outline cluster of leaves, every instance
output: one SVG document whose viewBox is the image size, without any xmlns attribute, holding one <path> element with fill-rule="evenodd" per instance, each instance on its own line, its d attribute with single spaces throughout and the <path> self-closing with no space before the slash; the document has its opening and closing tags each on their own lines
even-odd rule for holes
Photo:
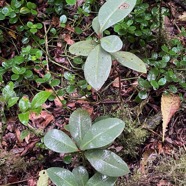
<svg viewBox="0 0 186 186">
<path fill-rule="evenodd" d="M 21 123 L 25 125 L 27 125 L 29 120 L 29 114 L 33 112 L 37 113 L 38 114 L 41 112 L 42 108 L 42 104 L 48 99 L 51 94 L 51 92 L 43 91 L 41 91 L 35 95 L 31 103 L 29 100 L 27 95 L 23 96 L 20 100 L 20 98 L 16 93 L 14 90 L 14 84 L 13 82 L 9 82 L 2 90 L 2 96 L 0 96 L 0 100 L 2 105 L 3 103 L 3 107 L 9 108 L 14 106 L 14 105 L 18 103 L 19 110 L 20 114 L 18 114 L 18 117 Z M 19 99 L 19 103 L 18 101 Z"/>
<path fill-rule="evenodd" d="M 92 125 L 91 119 L 87 111 L 80 109 L 78 109 L 72 113 L 70 117 L 68 128 L 73 140 L 66 134 L 60 130 L 54 129 L 47 132 L 44 138 L 44 144 L 50 149 L 56 152 L 61 153 L 78 153 L 83 159 L 86 158 L 89 162 L 95 169 L 95 170 L 104 175 L 96 174 L 92 179 L 97 182 L 94 177 L 104 177 L 105 174 L 107 179 L 99 180 L 102 183 L 108 184 L 111 180 L 114 182 L 117 180 L 111 177 L 118 177 L 127 174 L 129 170 L 125 162 L 118 156 L 114 153 L 108 150 L 104 150 L 105 147 L 110 144 L 121 134 L 123 130 L 125 125 L 123 121 L 119 119 L 115 118 L 97 119 L 97 121 Z M 60 168 L 54 168 L 56 167 L 47 169 L 47 172 L 51 180 L 57 185 L 65 185 L 70 179 L 74 186 L 79 184 L 76 183 L 76 179 L 79 180 L 79 178 L 75 176 L 67 170 Z M 88 178 L 85 183 L 82 185 L 90 185 Z M 56 175 L 60 178 L 61 179 L 56 179 Z M 64 175 L 64 172 L 69 173 Z"/>
<path fill-rule="evenodd" d="M 160 14 L 159 16 L 160 9 L 157 5 L 151 8 L 148 3 L 144 3 L 143 0 L 138 0 L 136 5 L 133 11 L 131 12 L 130 17 L 126 17 L 125 19 L 118 23 L 114 25 L 114 30 L 118 35 L 123 36 L 122 38 L 127 42 L 134 43 L 141 46 L 141 47 L 145 47 L 147 43 L 151 42 L 151 43 L 156 40 L 156 34 L 161 26 L 160 19 L 159 21 Z M 163 7 L 161 11 L 162 15 L 161 16 L 167 15 L 168 14 L 168 10 L 164 8 Z"/>
<path fill-rule="evenodd" d="M 186 51 L 184 47 L 181 42 L 177 39 L 173 39 L 170 41 L 170 45 L 165 45 L 165 44 L 161 46 L 161 51 L 158 53 L 153 53 L 151 57 L 151 58 L 146 59 L 146 63 L 150 66 L 150 69 L 147 75 L 147 79 L 141 78 L 138 79 L 138 83 L 141 90 L 138 94 L 139 98 L 141 99 L 145 99 L 148 97 L 148 93 L 150 89 L 157 90 L 163 87 L 165 87 L 164 89 L 168 92 L 173 93 L 177 93 L 179 87 L 183 89 L 186 89 L 186 80 L 184 72 L 185 66 L 186 68 L 186 59 L 185 55 L 184 55 Z"/>
<path fill-rule="evenodd" d="M 0 8 L 0 20 L 3 20 L 8 19 L 11 24 L 12 24 L 16 23 L 19 19 L 20 16 L 24 16 L 25 14 L 29 14 L 31 13 L 33 15 L 37 15 L 36 7 L 37 7 L 35 3 L 29 2 L 27 2 L 23 0 L 11 0 L 11 2 L 10 4 L 6 3 L 8 4 L 2 8 Z"/>
<path fill-rule="evenodd" d="M 98 41 L 96 41 L 89 39 L 85 41 L 81 41 L 76 43 L 69 48 L 70 53 L 77 55 L 86 56 L 87 58 L 83 68 L 86 81 L 96 90 L 99 90 L 103 85 L 109 76 L 111 69 L 112 62 L 112 58 L 116 60 L 124 66 L 140 72 L 146 73 L 146 67 L 142 60 L 132 53 L 120 51 L 123 45 L 122 41 L 119 37 L 115 35 L 111 35 L 103 38 L 103 32 L 108 28 L 120 21 L 124 18 L 131 12 L 135 5 L 136 0 L 128 1 L 117 0 L 117 1 L 108 0 L 100 9 L 97 17 L 95 17 L 92 23 L 92 26 L 98 37 Z"/>
</svg>

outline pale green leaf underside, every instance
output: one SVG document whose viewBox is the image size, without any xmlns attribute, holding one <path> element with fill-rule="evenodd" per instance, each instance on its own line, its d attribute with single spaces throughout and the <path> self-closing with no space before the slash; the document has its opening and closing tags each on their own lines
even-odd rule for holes
<svg viewBox="0 0 186 186">
<path fill-rule="evenodd" d="M 122 47 L 123 43 L 119 37 L 115 35 L 109 35 L 111 36 L 104 37 L 100 40 L 101 44 L 101 47 L 106 51 L 110 53 L 113 53 L 119 51 Z"/>
<path fill-rule="evenodd" d="M 102 49 L 100 45 L 98 45 L 92 50 L 87 59 L 84 66 L 84 72 L 85 78 L 90 85 L 96 90 L 99 90 L 108 78 L 111 68 L 112 63 L 111 56 L 111 55 Z"/>
<path fill-rule="evenodd" d="M 49 177 L 56 186 L 78 186 L 78 185 L 74 176 L 69 170 L 61 168 L 56 167 L 52 167 L 52 168 L 47 169 L 47 173 Z"/>
<path fill-rule="evenodd" d="M 91 164 L 96 170 L 104 175 L 110 176 L 113 177 L 117 177 L 125 175 L 129 173 L 129 169 L 127 165 L 119 156 L 112 152 L 108 150 L 96 150 L 92 151 L 89 151 L 85 152 L 85 155 L 88 160 Z"/>
<path fill-rule="evenodd" d="M 85 41 L 81 41 L 74 44 L 69 47 L 69 52 L 72 54 L 79 56 L 88 56 L 93 49 L 97 46 L 97 43 L 95 41 L 91 40 L 87 40 Z"/>
<path fill-rule="evenodd" d="M 106 118 L 108 119 L 101 120 L 95 123 L 94 124 L 85 135 L 80 145 L 80 149 L 83 150 L 92 149 L 96 148 L 103 147 L 113 142 L 122 132 L 125 126 L 124 122 L 122 120 L 115 118 Z"/>
<path fill-rule="evenodd" d="M 70 132 L 72 136 L 78 145 L 80 145 L 80 143 L 83 138 L 85 134 L 89 129 L 90 128 L 92 123 L 89 114 L 86 110 L 80 109 L 78 109 L 72 113 L 70 117 L 69 124 L 69 126 Z"/>
<path fill-rule="evenodd" d="M 101 33 L 108 28 L 113 25 L 125 18 L 132 10 L 134 7 L 136 3 L 136 0 L 107 0 L 105 4 L 101 7 L 98 14 L 98 18 L 100 25 L 100 33 Z"/>
<path fill-rule="evenodd" d="M 89 178 L 89 175 L 87 171 L 83 166 L 79 166 L 79 167 L 74 168 L 72 172 L 74 175 L 76 179 L 76 183 L 77 182 L 79 186 L 85 186 Z"/>
<path fill-rule="evenodd" d="M 120 51 L 112 54 L 117 61 L 122 65 L 131 69 L 139 72 L 146 73 L 147 71 L 145 63 L 138 57 L 134 54 L 129 52 Z"/>
<path fill-rule="evenodd" d="M 46 135 L 44 137 L 44 143 L 46 146 L 48 148 L 56 152 L 61 153 L 69 153 L 78 151 L 78 150 L 76 146 L 69 136 L 63 132 L 59 130 L 55 129 L 53 129 L 46 133 Z"/>
<path fill-rule="evenodd" d="M 116 183 L 117 178 L 111 177 L 106 176 L 99 173 L 97 173 L 89 179 L 86 185 L 87 186 L 114 186 L 115 181 Z"/>
<path fill-rule="evenodd" d="M 101 34 L 99 33 L 100 29 L 100 24 L 99 26 L 98 16 L 97 16 L 93 19 L 92 23 L 92 27 L 93 29 L 96 33 L 97 35 Z"/>
</svg>

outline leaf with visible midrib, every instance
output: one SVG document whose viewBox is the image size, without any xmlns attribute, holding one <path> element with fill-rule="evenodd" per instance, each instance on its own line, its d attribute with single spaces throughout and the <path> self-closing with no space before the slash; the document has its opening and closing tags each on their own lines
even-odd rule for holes
<svg viewBox="0 0 186 186">
<path fill-rule="evenodd" d="M 74 143 L 68 135 L 61 131 L 56 129 L 53 129 L 46 133 L 46 135 L 44 137 L 44 143 L 46 146 L 48 148 L 56 152 L 62 153 L 66 153 L 77 152 L 78 150 L 78 149 Z"/>
<path fill-rule="evenodd" d="M 70 117 L 69 124 L 69 126 L 70 132 L 73 138 L 76 142 L 79 146 L 81 142 L 81 141 L 83 138 L 85 134 L 89 129 L 90 128 L 92 123 L 89 114 L 86 110 L 80 109 L 78 109 L 72 113 Z"/>
<path fill-rule="evenodd" d="M 107 145 L 114 141 L 121 133 L 123 130 L 125 126 L 125 124 L 122 120 L 115 118 L 108 118 L 99 121 L 95 123 L 94 124 L 85 135 L 82 141 L 81 140 L 80 149 L 83 150 L 92 149 L 106 146 Z"/>
<path fill-rule="evenodd" d="M 118 52 L 112 53 L 112 56 L 122 65 L 131 69 L 139 72 L 146 73 L 147 71 L 145 63 L 138 57 L 134 54 L 129 52 L 119 51 Z"/>
<path fill-rule="evenodd" d="M 136 0 L 107 0 L 105 4 L 101 7 L 98 14 L 98 18 L 100 25 L 100 33 L 101 33 L 108 28 L 113 25 L 125 18 L 132 10 L 134 7 L 136 3 Z"/>
<path fill-rule="evenodd" d="M 98 45 L 92 50 L 87 59 L 84 66 L 84 72 L 85 78 L 90 85 L 96 90 L 99 90 L 108 78 L 111 68 L 112 61 L 111 59 L 111 55 L 102 49 L 100 45 Z"/>
<path fill-rule="evenodd" d="M 180 97 L 178 95 L 170 94 L 166 95 L 168 94 L 163 94 L 161 100 L 161 109 L 163 122 L 162 126 L 163 130 L 163 136 L 162 141 L 164 141 L 165 134 L 167 126 L 170 120 L 175 113 L 176 112 L 179 110 L 180 106 Z"/>
<path fill-rule="evenodd" d="M 93 49 L 97 46 L 97 43 L 95 41 L 91 40 L 87 40 L 85 41 L 81 41 L 74 44 L 69 47 L 69 52 L 72 54 L 79 56 L 88 56 Z"/>
<path fill-rule="evenodd" d="M 75 178 L 75 177 L 69 170 L 57 167 L 53 167 L 48 169 L 47 168 L 47 173 L 49 177 L 56 186 L 78 186 L 76 181 Z"/>
<path fill-rule="evenodd" d="M 104 175 L 105 175 L 112 177 L 117 177 L 125 175 L 129 173 L 129 169 L 127 165 L 119 156 L 112 152 L 108 150 L 100 150 L 96 149 L 98 150 L 87 151 L 85 152 L 85 156 L 91 164 L 96 170 Z"/>
</svg>

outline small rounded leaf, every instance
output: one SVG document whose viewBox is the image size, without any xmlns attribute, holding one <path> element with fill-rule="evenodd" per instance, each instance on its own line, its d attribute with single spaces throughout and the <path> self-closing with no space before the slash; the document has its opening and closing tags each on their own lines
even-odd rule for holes
<svg viewBox="0 0 186 186">
<path fill-rule="evenodd" d="M 108 150 L 95 150 L 93 151 L 87 151 L 85 152 L 85 156 L 94 168 L 99 172 L 104 175 L 106 175 L 112 177 L 117 177 L 125 175 L 129 173 L 129 169 L 127 165 L 119 156 L 112 152 Z"/>
<path fill-rule="evenodd" d="M 110 35 L 112 36 L 103 37 L 101 40 L 101 47 L 106 51 L 110 53 L 113 53 L 119 51 L 122 47 L 123 44 L 121 40 L 118 36 L 114 35 Z"/>
<path fill-rule="evenodd" d="M 47 168 L 47 173 L 49 177 L 56 186 L 78 186 L 77 182 L 76 181 L 75 177 L 69 170 L 57 167 L 53 167 L 48 169 Z"/>
<path fill-rule="evenodd" d="M 53 129 L 46 133 L 46 135 L 44 137 L 44 143 L 46 146 L 48 148 L 56 152 L 61 153 L 66 153 L 77 152 L 78 150 L 76 146 L 69 136 L 63 132 L 59 130 L 55 129 Z"/>
</svg>

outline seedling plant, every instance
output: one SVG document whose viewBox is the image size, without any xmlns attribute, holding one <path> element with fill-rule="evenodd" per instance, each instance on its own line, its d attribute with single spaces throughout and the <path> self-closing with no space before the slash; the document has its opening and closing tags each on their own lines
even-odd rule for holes
<svg viewBox="0 0 186 186">
<path fill-rule="evenodd" d="M 46 170 L 47 173 L 52 182 L 58 186 L 67 186 L 69 185 L 78 186 L 87 185 L 85 186 L 94 185 L 103 185 L 107 186 L 114 185 L 117 177 L 125 175 L 129 173 L 128 167 L 124 161 L 118 156 L 114 153 L 109 150 L 106 150 L 106 147 L 112 143 L 122 132 L 126 124 L 122 120 L 115 118 L 111 118 L 101 119 L 96 122 L 92 124 L 92 122 L 88 112 L 82 109 L 78 109 L 72 113 L 70 117 L 68 128 L 71 135 L 71 139 L 65 132 L 55 129 L 48 131 L 44 137 L 44 143 L 46 147 L 56 152 L 65 154 L 68 153 L 73 154 L 77 154 L 79 158 L 79 163 L 81 159 L 84 166 L 87 163 L 86 158 L 88 161 L 97 172 L 95 175 L 88 180 L 88 173 L 86 169 L 82 166 L 74 168 L 72 172 L 63 168 L 55 167 L 50 168 Z"/>
<path fill-rule="evenodd" d="M 132 10 L 136 4 L 136 0 L 118 0 L 112 1 L 114 0 L 109 0 L 99 9 L 98 16 L 93 19 L 92 24 L 93 29 L 97 35 L 97 40 L 88 39 L 85 41 L 81 41 L 76 43 L 69 48 L 70 53 L 79 56 L 83 56 L 87 57 L 83 69 L 85 78 L 90 85 L 96 90 L 99 90 L 103 85 L 109 76 L 112 64 L 112 59 L 116 60 L 122 65 L 142 73 L 146 73 L 146 67 L 143 61 L 133 54 L 133 53 L 121 51 L 123 44 L 122 40 L 116 35 L 112 35 L 104 37 L 103 36 L 104 31 L 110 27 L 117 23 L 126 17 Z"/>
</svg>

